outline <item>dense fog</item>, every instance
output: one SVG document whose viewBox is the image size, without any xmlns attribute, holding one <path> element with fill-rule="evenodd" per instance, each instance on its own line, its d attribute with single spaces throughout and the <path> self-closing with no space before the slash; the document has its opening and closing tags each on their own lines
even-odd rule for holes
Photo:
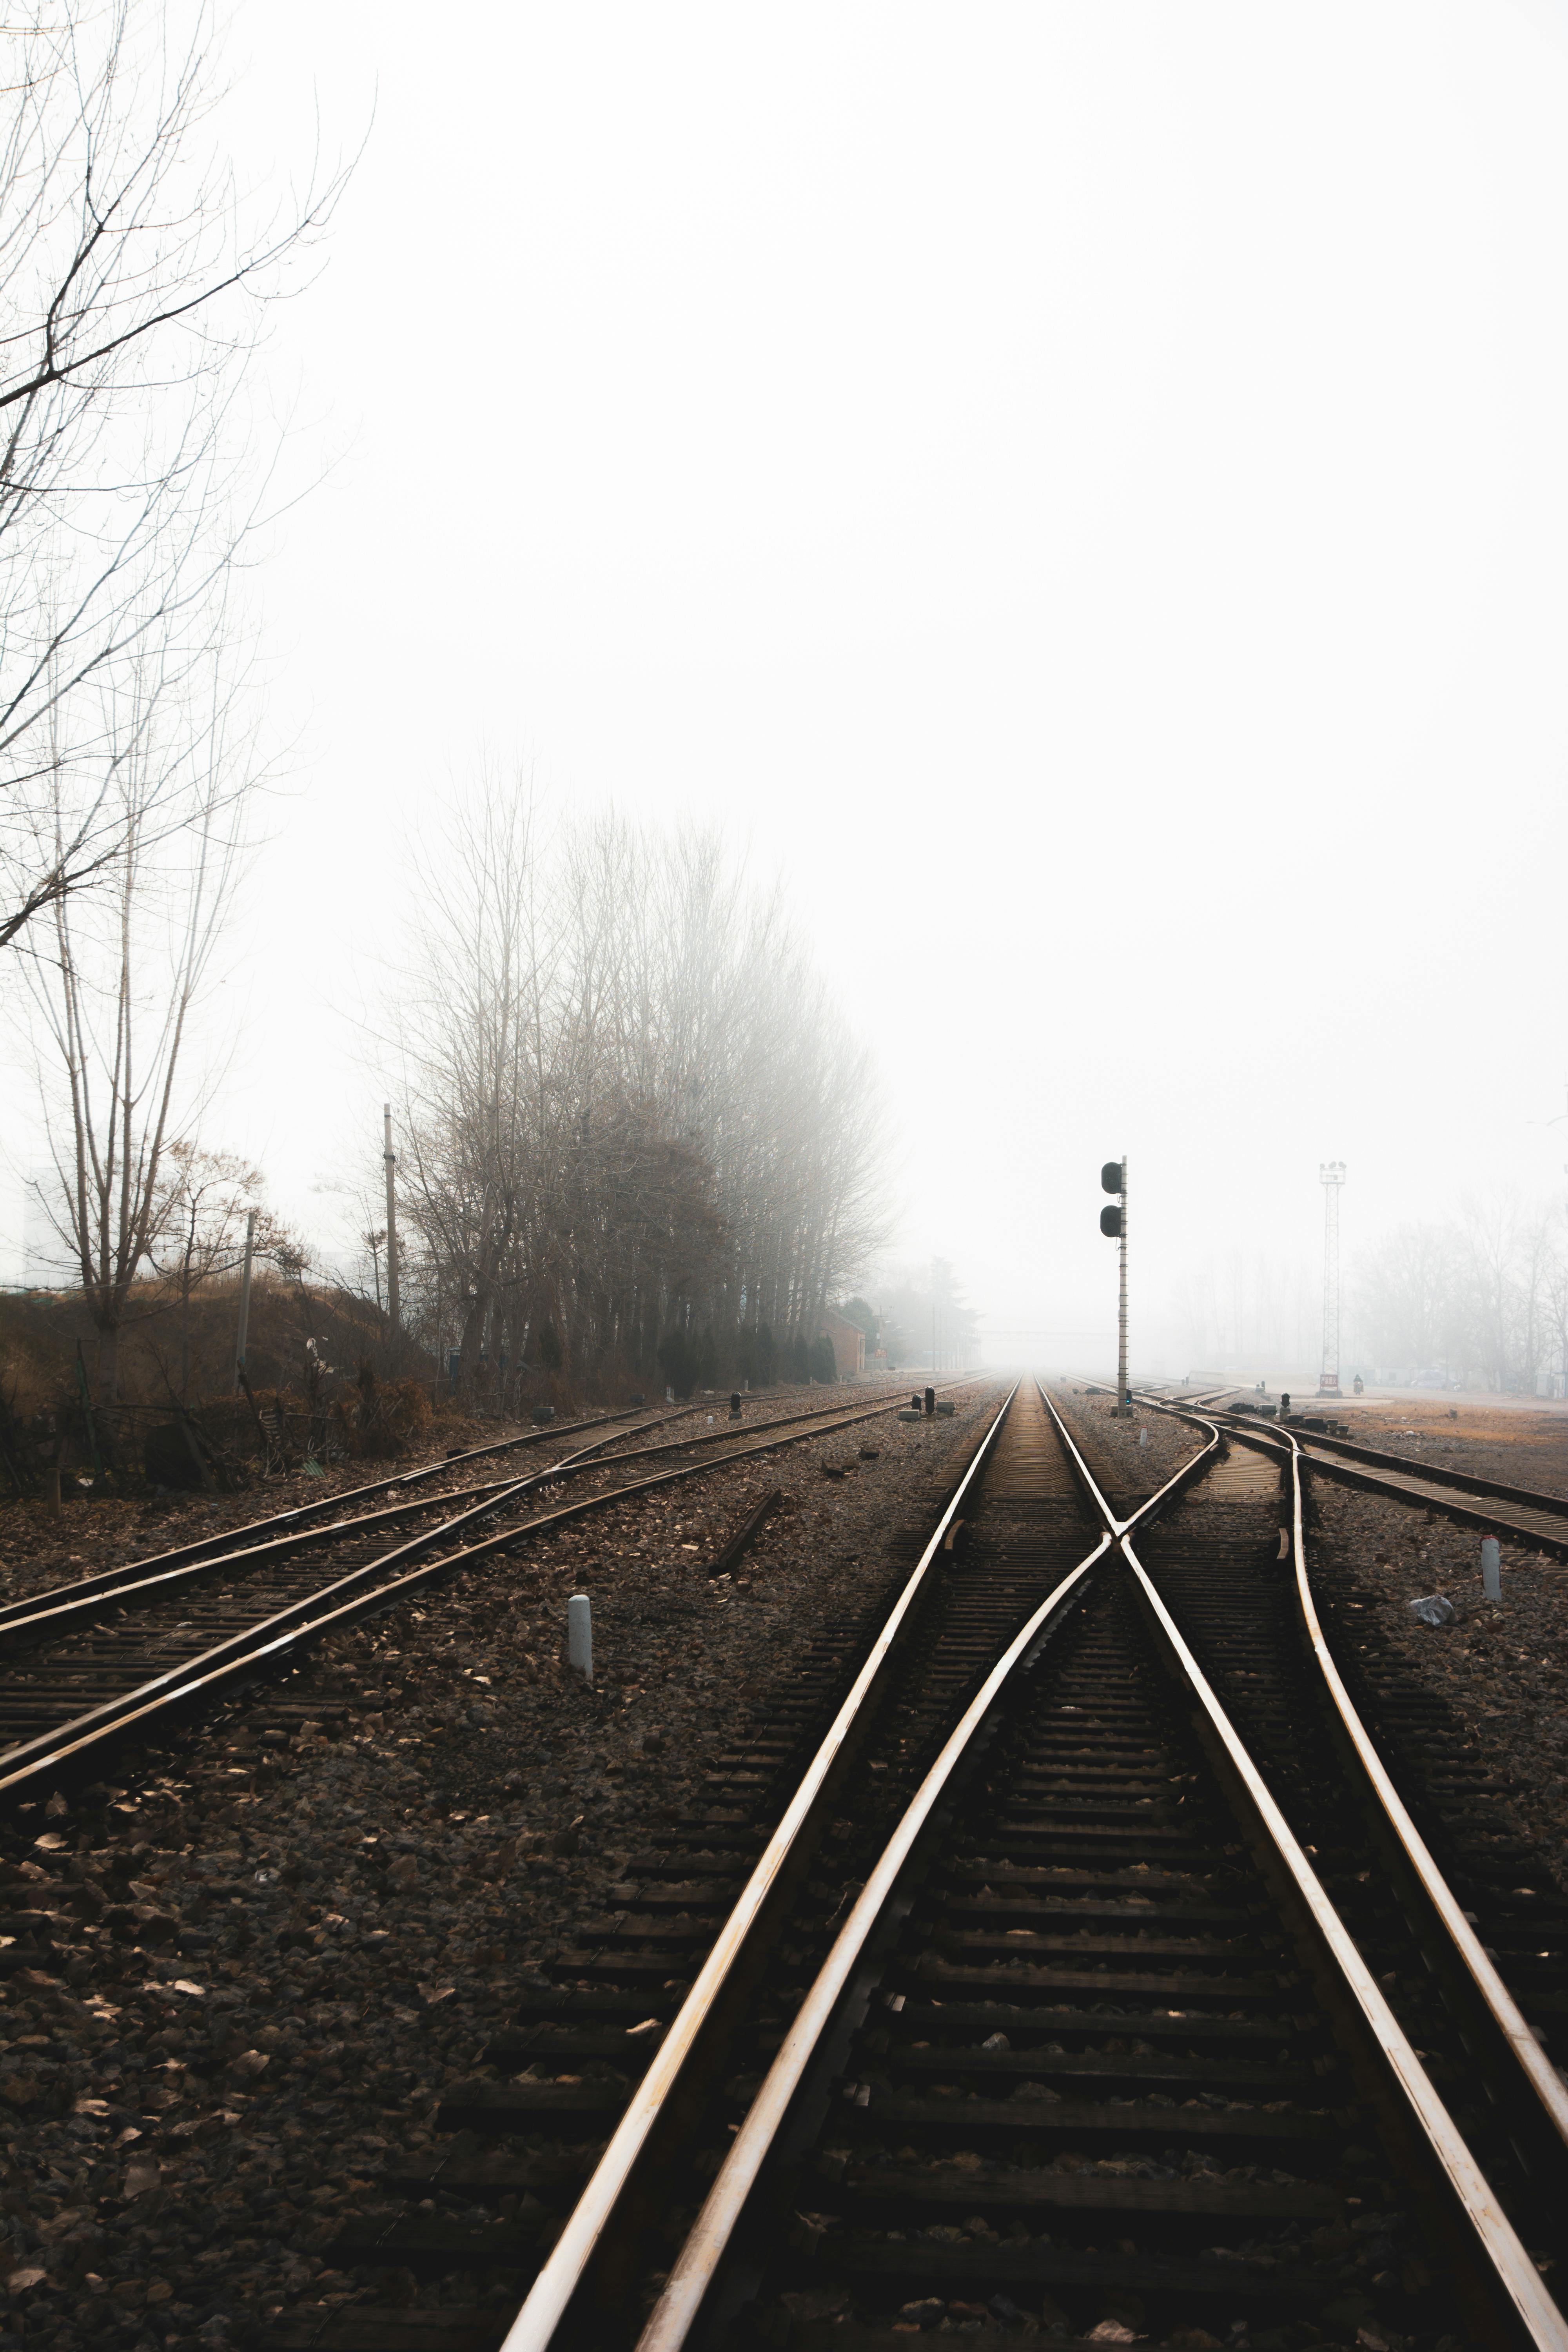
<svg viewBox="0 0 1568 2352">
<path fill-rule="evenodd" d="M 1100 1160 L 1128 1154 L 1134 1365 L 1313 1375 L 1321 1341 L 1321 1161 L 1343 1160 L 1344 1362 L 1529 1391 L 1563 1373 L 1568 1052 L 1561 1025 L 1568 394 L 1568 9 L 1450 0 L 1321 6 L 865 8 L 494 10 L 471 43 L 432 43 L 426 16 L 241 4 L 221 35 L 189 12 L 129 9 L 142 111 L 120 121 L 124 76 L 66 119 L 58 78 L 36 73 L 12 144 L 8 299 L 30 321 L 74 233 L 69 191 L 92 140 L 189 234 L 94 267 L 76 375 L 10 379 L 26 481 L 0 519 L 7 625 L 7 960 L 0 1280 L 56 1279 L 87 1250 L 111 1290 L 140 1244 L 72 1139 L 72 1087 L 99 1069 L 92 1119 L 135 1158 L 112 1072 L 131 997 L 184 1024 L 162 1139 L 251 1169 L 285 1244 L 372 1296 L 384 1100 L 431 1284 L 481 1288 L 521 1228 L 473 1221 L 466 1090 L 498 1010 L 462 828 L 539 808 L 552 845 L 517 887 L 570 900 L 573 943 L 516 1000 L 537 1058 L 504 1161 L 557 1238 L 531 1255 L 522 1325 L 629 1329 L 648 1267 L 623 1235 L 562 1305 L 585 1220 L 718 1221 L 659 1306 L 715 1330 L 768 1288 L 781 1332 L 852 1295 L 913 1325 L 948 1300 L 952 1348 L 1103 1370 L 1114 1348 L 1115 1248 L 1097 1232 Z M 207 80 L 188 137 L 148 60 L 193 31 Z M 129 360 L 105 354 L 116 331 L 231 276 L 235 286 Z M 124 825 L 134 820 L 139 976 L 116 961 Z M 224 865 L 222 924 L 190 898 L 193 836 Z M 695 922 L 681 866 L 702 845 L 726 913 Z M 59 845 L 83 901 L 62 918 L 45 886 Z M 75 39 L 69 9 L 17 42 Z M 590 915 L 581 874 L 620 860 Z"/>
</svg>

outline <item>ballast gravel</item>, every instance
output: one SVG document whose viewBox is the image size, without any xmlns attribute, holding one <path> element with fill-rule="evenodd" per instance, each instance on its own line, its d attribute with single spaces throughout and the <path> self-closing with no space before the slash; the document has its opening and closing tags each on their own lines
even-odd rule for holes
<svg viewBox="0 0 1568 2352">
<path fill-rule="evenodd" d="M 413 1494 L 436 1493 L 489 1479 L 526 1475 L 552 1459 L 595 1442 L 599 1423 L 564 1424 L 542 1433 L 532 1425 L 447 1415 L 428 1436 L 392 1459 L 338 1458 L 275 1474 L 239 1492 L 219 1495 L 113 1494 L 103 1479 L 68 1471 L 62 1481 L 63 1507 L 56 1513 L 38 1496 L 8 1503 L 0 1517 L 0 1601 L 223 1535 L 262 1517 L 342 1497 L 351 1507 L 375 1507 L 384 1496 L 353 1504 L 357 1490 L 418 1471 L 438 1472 Z M 749 1392 L 733 1416 L 726 1398 L 704 1398 L 689 1406 L 655 1406 L 605 1421 L 605 1458 L 666 1439 L 692 1442 L 819 1406 L 855 1405 L 903 1391 L 890 1381 L 829 1399 L 791 1388 Z"/>
<path fill-rule="evenodd" d="M 1130 1421 L 1116 1418 L 1114 1396 L 1109 1392 L 1090 1393 L 1080 1383 L 1054 1383 L 1050 1394 L 1080 1444 L 1089 1468 L 1111 1501 L 1144 1498 L 1162 1486 L 1208 1441 L 1203 1433 L 1171 1414 L 1135 1405 Z"/>
<path fill-rule="evenodd" d="M 1310 1546 L 1314 1584 L 1333 1642 L 1354 1653 L 1368 1631 L 1356 1621 L 1368 1616 L 1403 1669 L 1452 1707 L 1498 1781 L 1497 1821 L 1538 1849 L 1560 1887 L 1568 1892 L 1568 1569 L 1500 1533 L 1502 1601 L 1495 1607 L 1483 1598 L 1480 1561 L 1481 1530 L 1317 1478 L 1311 1482 L 1312 1509 Z M 1438 1593 L 1457 1604 L 1454 1621 L 1434 1628 L 1417 1621 L 1408 1602 Z"/>
<path fill-rule="evenodd" d="M 285 2310 L 326 2311 L 357 2296 L 439 2304 L 444 2287 L 399 2271 L 352 2272 L 332 2258 L 342 2218 L 436 2150 L 436 2112 L 445 2084 L 485 2078 L 484 2047 L 580 1922 L 596 1915 L 650 1822 L 691 1808 L 706 1763 L 826 1627 L 854 1622 L 889 1585 L 894 1538 L 931 1519 L 1003 1393 L 987 1381 L 963 1392 L 955 1416 L 913 1425 L 882 1418 L 610 1507 L 325 1642 L 288 1675 L 158 1753 L 128 1755 L 110 1780 L 31 1803 L 0 1828 L 0 2216 L 8 2237 L 0 2348 L 122 2344 L 136 2352 L 256 2342 Z M 595 1684 L 586 1687 L 563 1666 L 565 1600 L 579 1590 L 595 1604 Z M 707 1564 L 755 1504 L 775 1487 L 784 1497 L 732 1578 L 710 1579 Z"/>
</svg>

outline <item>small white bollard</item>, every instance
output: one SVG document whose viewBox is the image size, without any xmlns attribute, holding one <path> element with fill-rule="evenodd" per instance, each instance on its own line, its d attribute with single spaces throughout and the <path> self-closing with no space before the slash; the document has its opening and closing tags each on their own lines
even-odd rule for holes
<svg viewBox="0 0 1568 2352">
<path fill-rule="evenodd" d="M 1146 1427 L 1141 1427 L 1139 1433 L 1139 1444 L 1141 1447 L 1147 1447 L 1148 1442 L 1148 1432 Z"/>
<path fill-rule="evenodd" d="M 593 1678 L 592 1601 L 584 1593 L 569 1597 L 567 1608 L 568 1664 L 572 1669 L 581 1673 L 586 1682 L 591 1685 Z"/>
<path fill-rule="evenodd" d="M 1500 1570 L 1500 1549 L 1498 1538 L 1483 1538 L 1481 1545 L 1481 1561 L 1484 1598 L 1489 1601 L 1501 1602 Z"/>
</svg>

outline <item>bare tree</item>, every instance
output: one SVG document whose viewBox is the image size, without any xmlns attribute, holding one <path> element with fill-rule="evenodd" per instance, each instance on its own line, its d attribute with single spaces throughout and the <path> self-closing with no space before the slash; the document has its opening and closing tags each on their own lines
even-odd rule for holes
<svg viewBox="0 0 1568 2352">
<path fill-rule="evenodd" d="M 44 1203 L 79 1272 L 85 1303 L 99 1333 L 99 1391 L 105 1405 L 117 1395 L 121 1333 L 126 1321 L 163 1301 L 132 1302 L 133 1286 L 181 1217 L 202 1213 L 192 1194 L 197 1095 L 188 1081 L 187 1050 L 241 864 L 245 760 L 228 753 L 226 709 L 210 709 L 197 764 L 185 713 L 166 730 L 146 725 L 133 692 L 123 719 L 132 748 L 115 765 L 115 849 L 100 892 L 55 898 L 48 950 L 33 941 L 23 961 L 41 1032 L 40 1077 L 55 1179 Z M 189 820 L 177 836 L 161 832 L 171 763 L 181 768 Z"/>
<path fill-rule="evenodd" d="M 124 717 L 130 679 L 145 725 L 191 685 L 221 645 L 224 578 L 263 518 L 268 486 L 250 457 L 258 437 L 237 404 L 268 307 L 297 279 L 297 265 L 324 227 L 344 180 L 341 171 L 319 179 L 297 206 L 261 218 L 208 142 L 218 89 L 216 17 L 201 0 L 181 40 L 163 0 L 39 0 L 30 26 L 8 28 L 9 103 L 0 140 L 0 945 L 119 859 L 129 803 L 143 854 L 162 831 L 193 820 L 175 770 L 151 771 Z M 142 761 L 135 786 L 124 786 L 126 762 Z"/>
<path fill-rule="evenodd" d="M 236 1154 L 205 1150 L 184 1139 L 169 1143 L 163 1153 L 163 1198 L 153 1204 L 146 1258 L 150 1267 L 163 1278 L 164 1294 L 143 1301 L 141 1320 L 149 1318 L 177 1301 L 180 1330 L 179 1399 L 188 1402 L 192 1366 L 191 1312 L 193 1299 L 203 1286 L 231 1273 L 243 1262 L 247 1220 L 256 1213 L 252 1253 L 294 1272 L 302 1270 L 303 1259 L 292 1234 L 264 1204 L 262 1171 Z"/>
<path fill-rule="evenodd" d="M 411 1235 L 425 1261 L 422 1292 L 454 1315 L 463 1378 L 569 1370 L 587 1379 L 659 1373 L 682 1389 L 756 1365 L 759 1333 L 804 1346 L 815 1339 L 821 1313 L 881 1238 L 878 1097 L 865 1057 L 842 1030 L 776 898 L 750 893 L 717 834 L 693 828 L 642 834 L 614 814 L 584 825 L 544 828 L 527 786 L 491 776 L 452 811 L 447 858 L 422 857 L 419 896 L 426 920 L 420 977 L 400 1026 L 407 1055 L 405 1180 Z"/>
<path fill-rule="evenodd" d="M 1391 1370 L 1440 1371 L 1458 1381 L 1501 1391 L 1531 1391 L 1541 1379 L 1568 1367 L 1568 1256 L 1563 1212 L 1556 1207 L 1528 1210 L 1510 1195 L 1465 1197 L 1452 1221 L 1404 1225 L 1364 1256 L 1354 1276 L 1359 1313 L 1375 1356 Z"/>
</svg>

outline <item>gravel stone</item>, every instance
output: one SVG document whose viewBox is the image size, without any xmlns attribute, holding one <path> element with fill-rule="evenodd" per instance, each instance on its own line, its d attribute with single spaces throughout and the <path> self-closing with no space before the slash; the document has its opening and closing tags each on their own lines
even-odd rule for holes
<svg viewBox="0 0 1568 2352">
<path fill-rule="evenodd" d="M 484 2047 L 580 1922 L 603 1914 L 645 1821 L 692 1807 L 709 1756 L 742 1713 L 754 1717 L 823 1625 L 854 1621 L 888 1585 L 899 1530 L 929 1521 L 1004 1391 L 983 1381 L 963 1391 L 954 1418 L 900 1427 L 890 1416 L 620 1503 L 464 1572 L 307 1652 L 293 1670 L 159 1749 L 129 1751 L 103 1780 L 27 1804 L 0 1833 L 0 2219 L 9 2234 L 10 2338 L 27 2345 L 224 2346 L 284 2310 L 350 2300 L 472 2301 L 474 2284 L 332 2265 L 344 2214 L 402 2207 L 386 2177 L 438 2151 L 434 2118 L 446 2084 L 497 2079 Z M 588 1688 L 564 1666 L 565 1599 L 579 1590 L 594 1601 L 595 1684 Z M 773 1487 L 784 1496 L 732 1577 L 710 1579 L 705 1562 Z M 88 1556 L 86 1507 L 68 1522 L 82 1571 L 146 1547 L 143 1524 L 121 1518 Z M 160 1515 L 159 1543 L 182 1540 L 207 1516 L 202 1505 Z M 10 1546 L 13 1571 L 52 1581 L 65 1562 Z M 875 1459 L 852 1454 L 840 1479 L 820 1475 L 865 1431 Z M 255 1496 L 223 1504 L 216 1518 L 255 1516 Z M 792 1407 L 775 1397 L 747 1401 L 756 1419 Z"/>
</svg>

